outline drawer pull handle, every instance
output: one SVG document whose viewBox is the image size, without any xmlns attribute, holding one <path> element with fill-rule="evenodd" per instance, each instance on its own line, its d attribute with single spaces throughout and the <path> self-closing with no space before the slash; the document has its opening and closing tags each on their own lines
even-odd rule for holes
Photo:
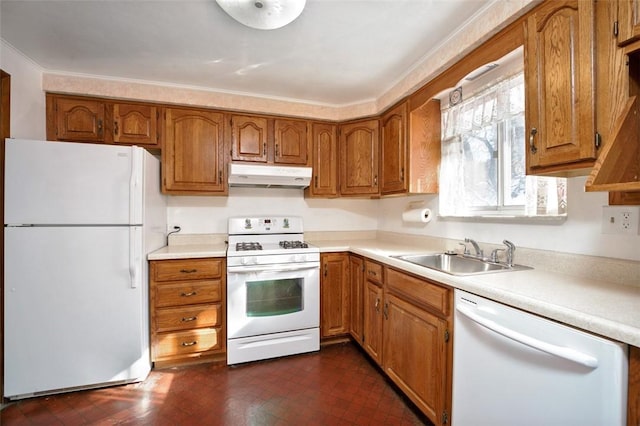
<svg viewBox="0 0 640 426">
<path fill-rule="evenodd" d="M 368 271 L 369 275 L 377 276 L 377 273 L 375 272 L 376 271 L 370 270 Z"/>
<path fill-rule="evenodd" d="M 180 320 L 183 322 L 189 322 L 197 320 L 197 316 L 192 316 L 194 317 L 184 317 Z"/>
<path fill-rule="evenodd" d="M 182 298 L 183 297 L 188 297 L 197 295 L 197 292 L 195 291 L 190 291 L 192 292 L 184 293 L 185 292 L 181 293 Z"/>
<path fill-rule="evenodd" d="M 186 273 L 188 274 L 197 272 L 197 269 L 181 269 L 180 272 L 182 273 Z"/>
<path fill-rule="evenodd" d="M 190 342 L 183 342 L 180 344 L 184 347 L 188 347 L 193 346 L 197 344 L 197 341 L 194 341 Z"/>
</svg>

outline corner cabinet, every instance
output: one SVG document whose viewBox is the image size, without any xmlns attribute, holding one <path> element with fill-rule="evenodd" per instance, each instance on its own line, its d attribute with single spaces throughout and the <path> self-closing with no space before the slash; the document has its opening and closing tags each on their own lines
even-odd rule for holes
<svg viewBox="0 0 640 426">
<path fill-rule="evenodd" d="M 156 367 L 189 362 L 224 359 L 226 353 L 225 314 L 225 295 L 226 287 L 225 260 L 220 258 L 165 260 L 150 261 L 150 293 L 151 357 Z"/>
<path fill-rule="evenodd" d="M 408 154 L 407 149 L 407 104 L 403 103 L 385 114 L 382 118 L 381 123 L 381 159 L 380 163 L 381 179 L 381 194 L 383 195 L 406 192 L 408 188 L 406 179 Z"/>
<path fill-rule="evenodd" d="M 349 282 L 348 267 L 349 257 L 348 253 L 327 253 L 321 255 L 321 278 L 320 282 L 321 304 L 321 322 L 320 326 L 321 338 L 328 338 L 348 335 L 349 331 Z"/>
<path fill-rule="evenodd" d="M 562 175 L 564 171 L 594 166 L 599 143 L 595 129 L 595 108 L 594 33 L 595 29 L 594 12 L 594 1 L 573 0 L 545 2 L 525 20 L 525 81 L 527 145 L 527 174 L 541 174 Z"/>
<path fill-rule="evenodd" d="M 337 126 L 333 124 L 314 122 L 311 126 L 312 164 L 313 172 L 311 184 L 305 191 L 305 196 L 314 197 L 334 198 L 339 196 L 338 189 L 338 155 Z"/>
<path fill-rule="evenodd" d="M 165 108 L 163 114 L 164 128 L 162 158 L 162 191 L 169 194 L 202 195 L 226 195 L 228 191 L 225 169 L 225 147 L 224 143 L 225 127 L 224 114 L 205 110 Z"/>
<path fill-rule="evenodd" d="M 340 126 L 340 134 L 339 138 L 340 144 L 340 195 L 359 196 L 379 196 L 379 184 L 378 180 L 379 172 L 379 119 L 368 120 L 348 123 Z"/>
<path fill-rule="evenodd" d="M 353 255 L 349 255 L 349 275 L 350 297 L 350 305 L 349 307 L 350 319 L 349 323 L 350 327 L 350 334 L 355 341 L 362 345 L 363 341 L 363 303 L 364 297 L 363 293 L 364 279 L 364 258 Z"/>
</svg>

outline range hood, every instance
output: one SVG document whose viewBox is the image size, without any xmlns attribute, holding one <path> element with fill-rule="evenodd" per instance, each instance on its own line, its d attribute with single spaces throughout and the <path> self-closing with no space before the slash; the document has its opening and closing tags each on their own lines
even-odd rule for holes
<svg viewBox="0 0 640 426">
<path fill-rule="evenodd" d="M 279 188 L 296 188 L 300 189 L 308 187 L 311 181 L 312 171 L 312 167 L 298 167 L 248 164 L 232 163 L 229 166 L 229 186 L 236 187 L 242 186 L 246 187 Z"/>
</svg>

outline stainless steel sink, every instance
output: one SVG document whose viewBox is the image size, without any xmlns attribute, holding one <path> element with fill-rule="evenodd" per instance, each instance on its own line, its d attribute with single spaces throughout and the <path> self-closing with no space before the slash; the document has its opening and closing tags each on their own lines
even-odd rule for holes
<svg viewBox="0 0 640 426">
<path fill-rule="evenodd" d="M 437 253 L 439 254 L 427 254 L 405 255 L 392 256 L 392 257 L 424 267 L 453 275 L 470 275 L 531 269 L 530 267 L 519 265 L 507 266 L 506 264 L 496 263 L 485 260 L 465 256 L 457 254 Z"/>
</svg>

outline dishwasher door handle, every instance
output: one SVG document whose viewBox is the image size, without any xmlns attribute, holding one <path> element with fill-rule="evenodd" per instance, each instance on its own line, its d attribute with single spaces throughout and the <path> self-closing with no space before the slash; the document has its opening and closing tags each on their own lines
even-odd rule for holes
<svg viewBox="0 0 640 426">
<path fill-rule="evenodd" d="M 474 313 L 467 307 L 458 305 L 456 310 L 471 320 L 492 331 L 515 341 L 530 347 L 593 369 L 598 368 L 598 359 L 592 356 L 573 349 L 559 346 L 546 342 L 537 339 L 510 329 L 488 319 Z"/>
</svg>

